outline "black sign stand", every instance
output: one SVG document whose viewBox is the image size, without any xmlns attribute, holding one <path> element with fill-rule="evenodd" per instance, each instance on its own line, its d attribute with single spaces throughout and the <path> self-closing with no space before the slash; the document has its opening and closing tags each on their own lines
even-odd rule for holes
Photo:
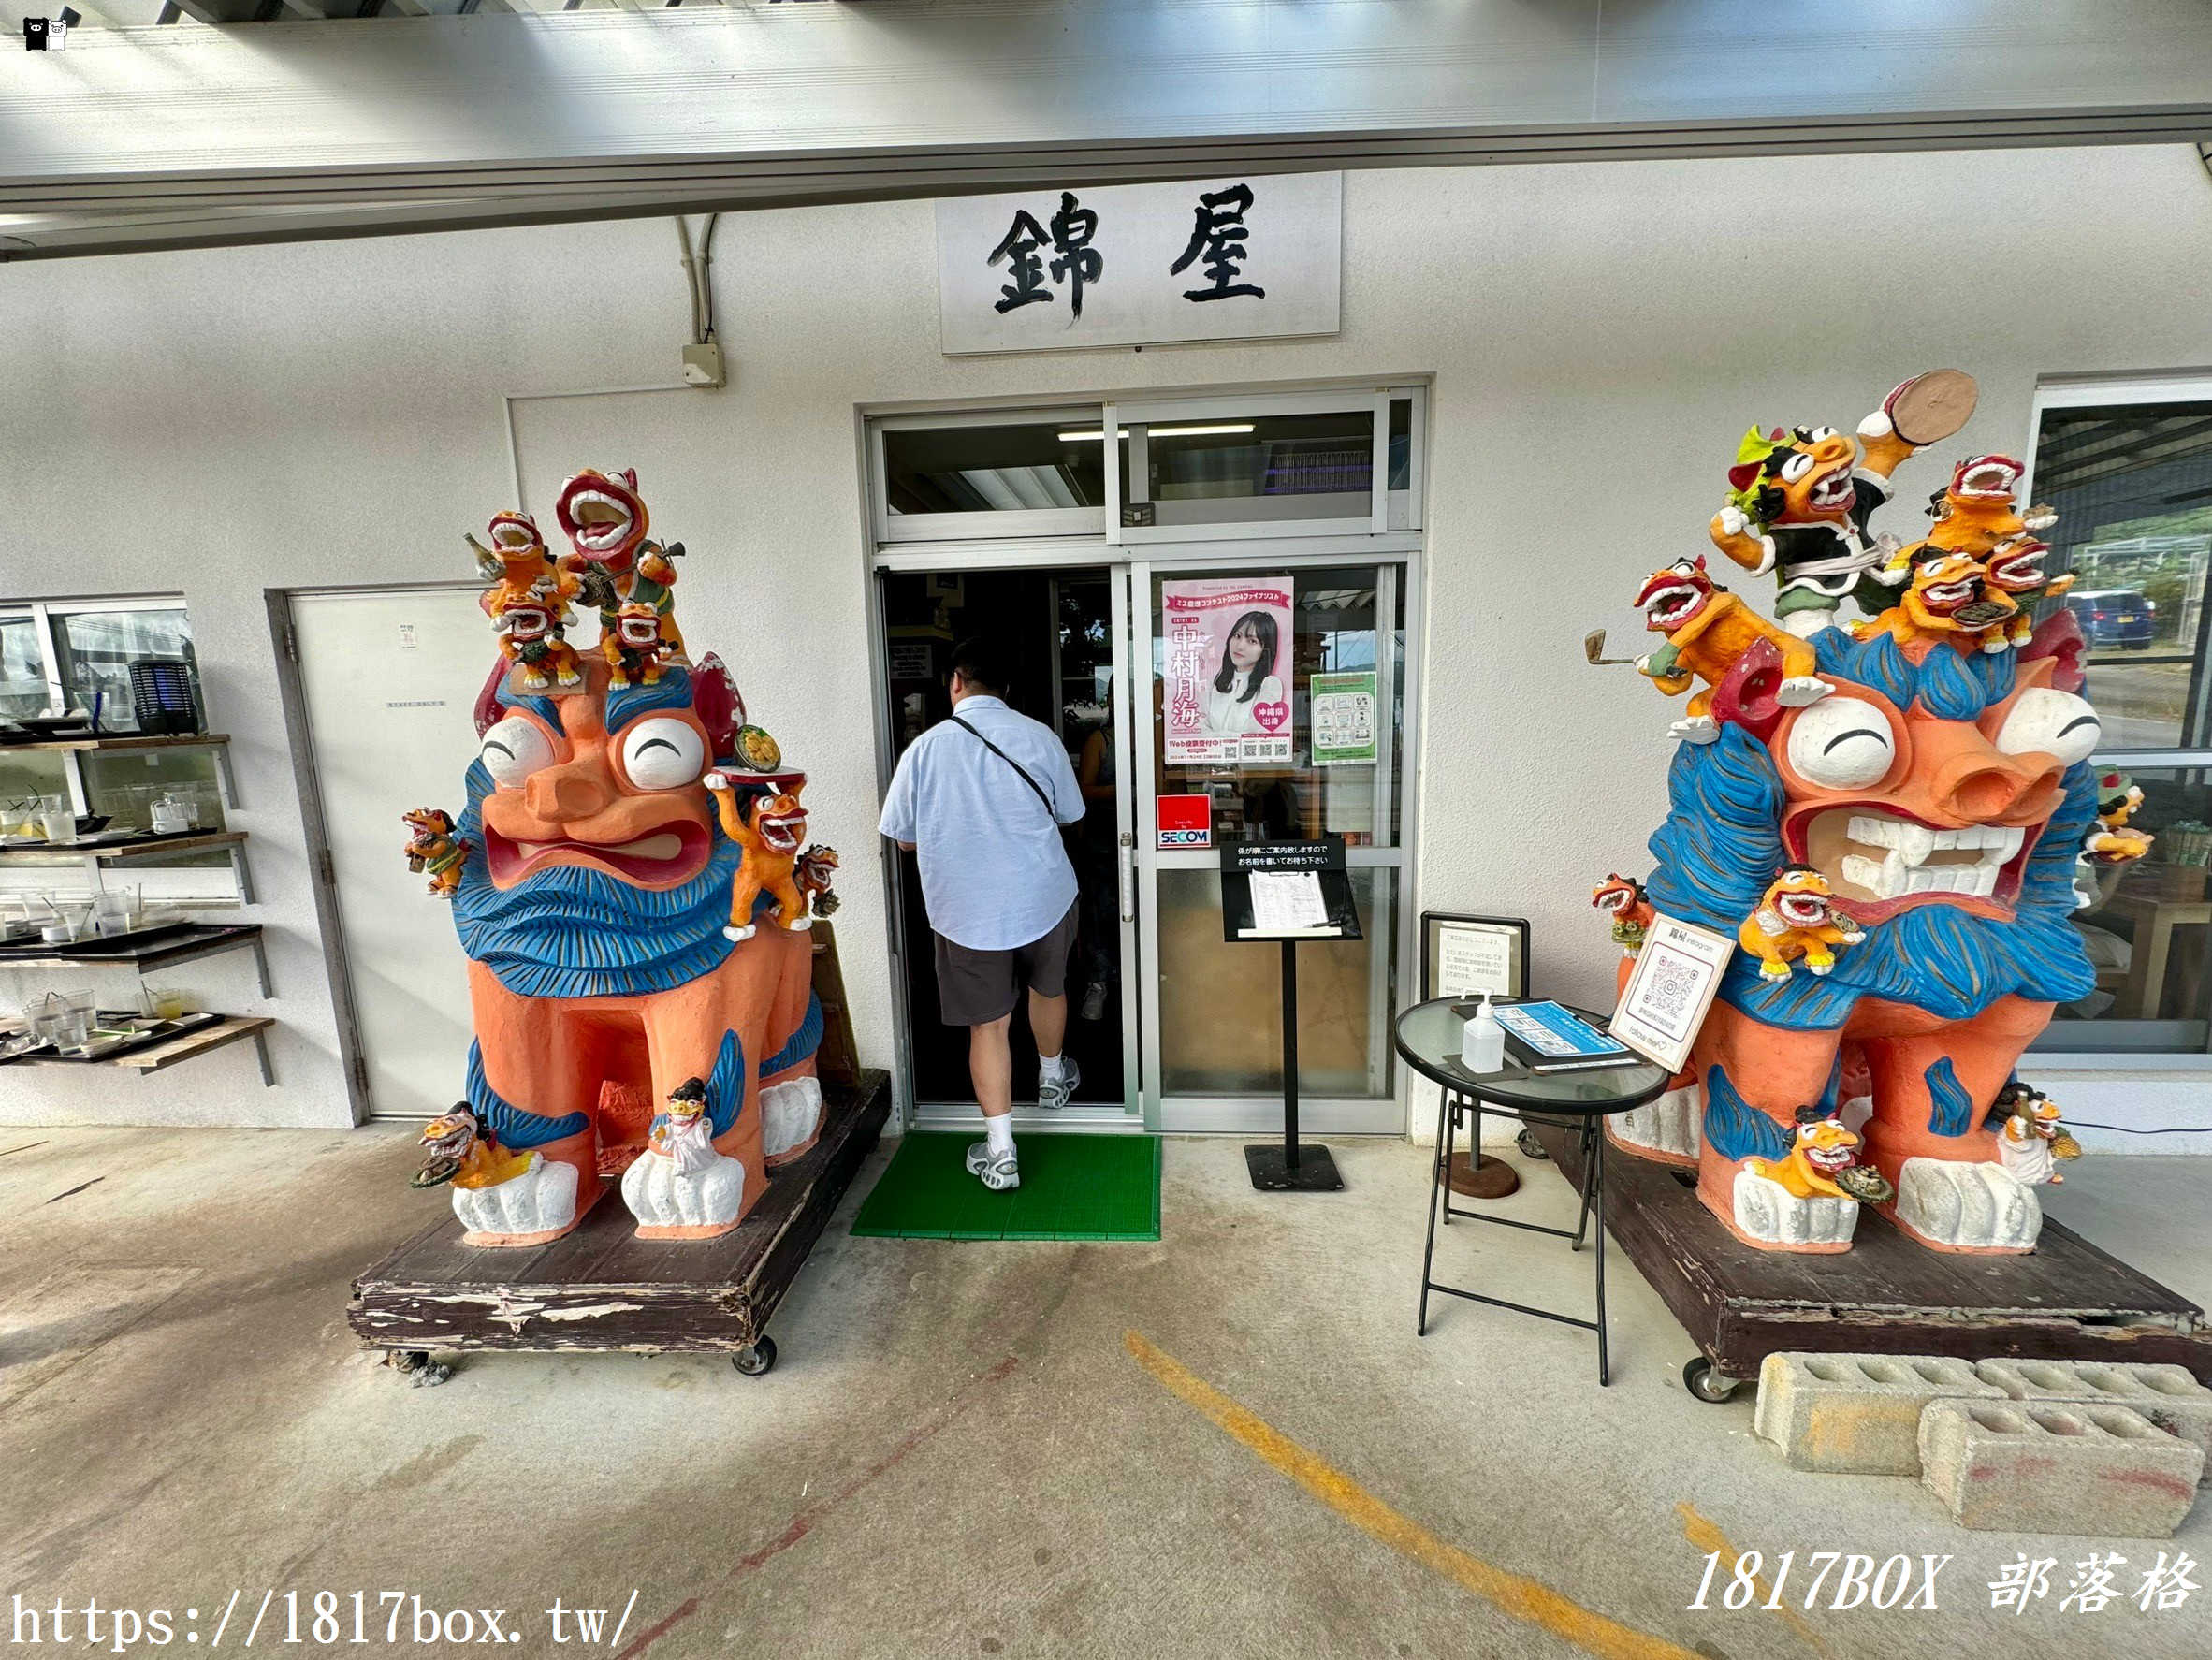
<svg viewBox="0 0 2212 1660">
<path fill-rule="evenodd" d="M 1298 997 L 1295 946 L 1302 939 L 1356 940 L 1361 939 L 1340 837 L 1316 842 L 1230 843 L 1221 849 L 1224 937 L 1230 943 L 1280 942 L 1282 971 L 1284 1139 L 1280 1144 L 1248 1144 L 1244 1150 L 1252 1186 L 1262 1191 L 1343 1191 L 1344 1183 L 1326 1146 L 1301 1146 L 1298 1113 Z M 1317 876 L 1329 919 L 1329 930 L 1282 935 L 1260 934 L 1255 925 L 1249 879 L 1256 873 L 1306 871 Z"/>
</svg>

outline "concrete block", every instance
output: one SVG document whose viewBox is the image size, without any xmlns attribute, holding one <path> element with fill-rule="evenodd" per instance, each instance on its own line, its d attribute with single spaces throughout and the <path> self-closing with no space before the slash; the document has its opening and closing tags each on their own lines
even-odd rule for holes
<svg viewBox="0 0 2212 1660">
<path fill-rule="evenodd" d="M 1998 1402 L 2006 1398 L 2000 1387 L 1978 1378 L 1971 1363 L 1952 1358 L 1776 1352 L 1762 1362 L 1754 1417 L 1754 1433 L 1777 1447 L 1794 1469 L 1821 1472 L 1915 1476 L 1921 1472 L 1919 1435 L 1923 1409 L 1933 1400 L 1955 1397 Z"/>
<path fill-rule="evenodd" d="M 2032 1360 L 1989 1360 L 1977 1363 L 1977 1375 L 2013 1398 L 2023 1402 L 2119 1405 L 2134 1410 L 2161 1430 L 2204 1449 L 2212 1466 L 2212 1392 L 2185 1368 L 2176 1364 Z M 2212 1484 L 2212 1467 L 2208 1467 L 2204 1481 Z"/>
<path fill-rule="evenodd" d="M 2170 1537 L 2190 1511 L 2205 1466 L 2205 1449 L 2169 1434 L 2126 1407 L 1948 1399 L 1928 1404 L 1918 1433 L 1924 1483 L 1962 1527 L 1987 1531 L 2132 1537 Z"/>
</svg>

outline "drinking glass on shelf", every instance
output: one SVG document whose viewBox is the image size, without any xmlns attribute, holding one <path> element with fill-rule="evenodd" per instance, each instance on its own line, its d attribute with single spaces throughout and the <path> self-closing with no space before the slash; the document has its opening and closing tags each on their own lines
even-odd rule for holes
<svg viewBox="0 0 2212 1660">
<path fill-rule="evenodd" d="M 124 886 L 103 891 L 94 896 L 92 902 L 92 925 L 94 933 L 102 937 L 125 933 L 138 925 L 138 896 L 135 888 Z"/>
<path fill-rule="evenodd" d="M 165 1020 L 175 1020 L 194 1012 L 196 1000 L 190 993 L 175 987 L 165 987 L 152 992 L 152 1009 L 153 1013 Z"/>
<path fill-rule="evenodd" d="M 88 1041 L 90 1032 L 97 1019 L 96 997 L 92 990 L 63 994 L 65 1028 L 67 1047 L 80 1047 Z"/>
<path fill-rule="evenodd" d="M 66 797 L 60 795 L 48 795 L 41 798 L 41 822 L 46 839 L 50 844 L 62 845 L 72 843 L 76 840 L 75 812 Z"/>
</svg>

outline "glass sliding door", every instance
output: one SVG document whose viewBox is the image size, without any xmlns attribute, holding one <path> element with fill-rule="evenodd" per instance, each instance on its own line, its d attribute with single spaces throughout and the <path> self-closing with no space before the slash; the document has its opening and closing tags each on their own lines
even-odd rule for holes
<svg viewBox="0 0 2212 1660">
<path fill-rule="evenodd" d="M 1134 662 L 1150 672 L 1150 719 L 1139 725 L 1138 862 L 1143 954 L 1154 966 L 1144 1023 L 1148 1118 L 1163 1131 L 1255 1131 L 1280 1119 L 1282 1031 L 1278 955 L 1273 948 L 1224 940 L 1217 849 L 1228 839 L 1343 837 L 1364 939 L 1299 946 L 1302 1121 L 1317 1132 L 1394 1132 L 1403 1129 L 1390 1031 L 1406 946 L 1407 603 L 1416 590 L 1413 556 L 1346 561 L 1298 552 L 1286 544 L 1236 556 L 1157 558 L 1136 567 L 1135 589 L 1143 604 Z M 1201 823 L 1211 833 L 1211 848 L 1172 845 Z M 1288 601 L 1286 627 L 1272 601 Z"/>
</svg>

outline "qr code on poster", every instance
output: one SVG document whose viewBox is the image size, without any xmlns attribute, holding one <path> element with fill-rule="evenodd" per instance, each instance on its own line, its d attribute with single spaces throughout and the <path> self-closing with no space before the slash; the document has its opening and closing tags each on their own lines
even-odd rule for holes
<svg viewBox="0 0 2212 1660">
<path fill-rule="evenodd" d="M 1653 963 L 1646 974 L 1641 990 L 1639 1012 L 1657 1025 L 1678 1032 L 1687 1025 L 1698 997 L 1703 975 L 1700 965 L 1677 958 L 1663 957 Z"/>
</svg>

